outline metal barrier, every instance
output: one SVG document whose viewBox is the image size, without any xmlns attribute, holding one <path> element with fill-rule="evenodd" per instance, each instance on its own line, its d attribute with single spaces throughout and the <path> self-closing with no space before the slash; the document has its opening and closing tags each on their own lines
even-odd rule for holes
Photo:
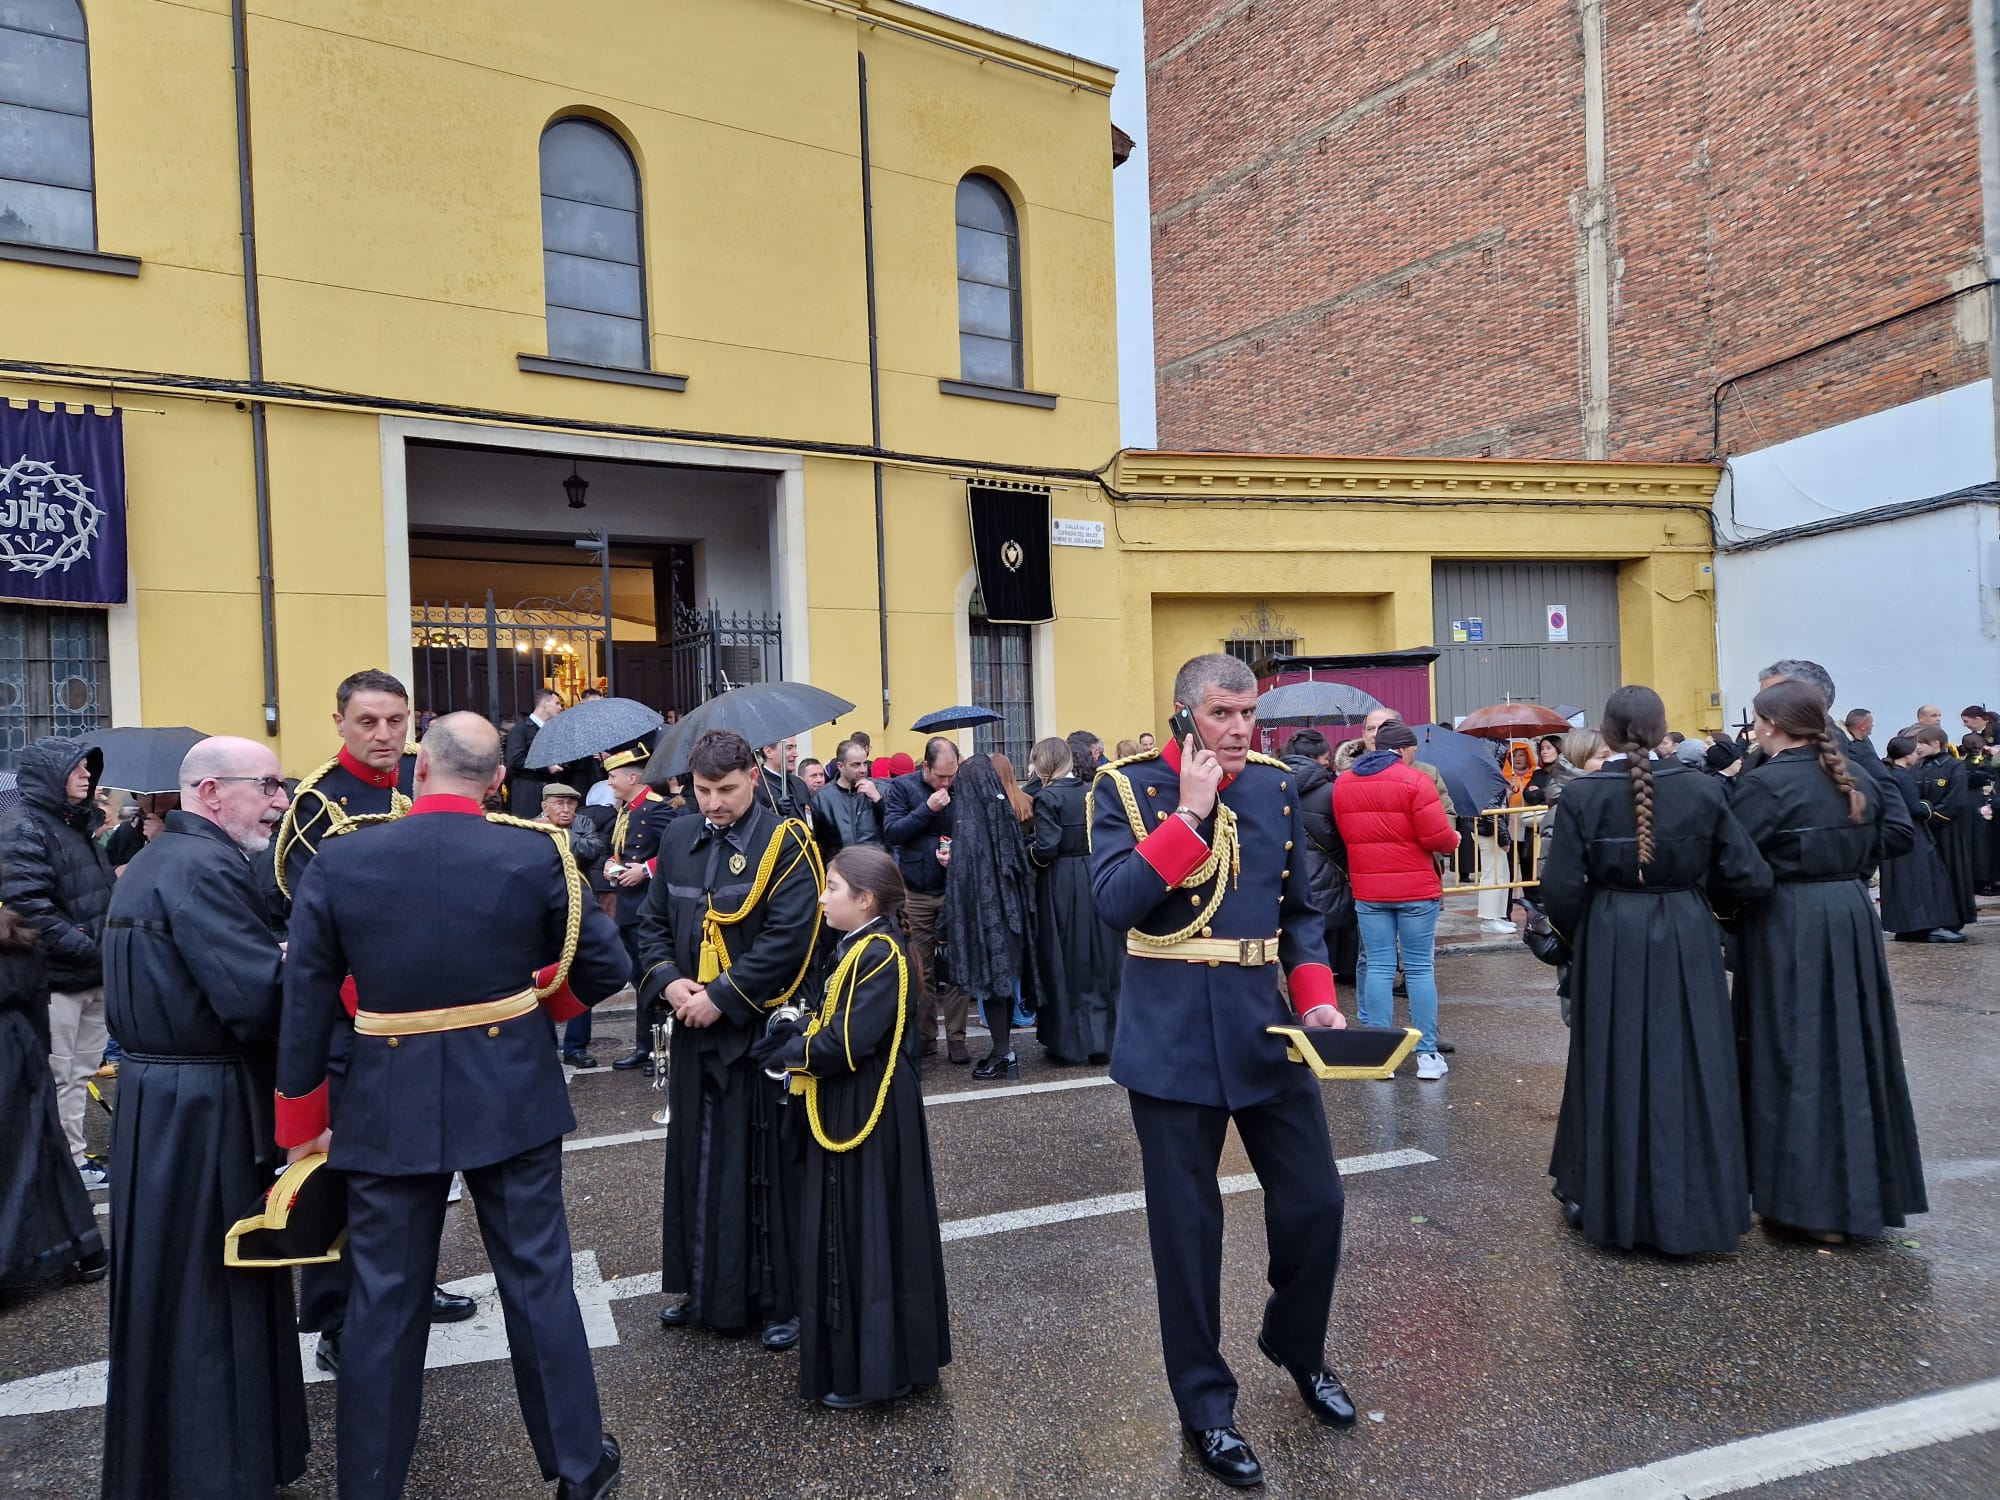
<svg viewBox="0 0 2000 1500">
<path fill-rule="evenodd" d="M 1513 832 L 1513 848 L 1519 848 L 1523 839 L 1533 838 L 1535 879 L 1504 879 L 1509 874 L 1506 851 L 1496 845 L 1492 851 L 1502 862 L 1497 870 L 1488 867 L 1488 849 L 1484 842 L 1475 841 L 1475 879 L 1469 883 L 1461 881 L 1448 886 L 1446 890 L 1467 893 L 1491 890 L 1532 890 L 1538 888 L 1541 861 L 1545 854 L 1544 823 L 1551 809 L 1545 806 L 1488 808 L 1477 815 L 1478 820 L 1503 817 L 1520 820 Z"/>
</svg>

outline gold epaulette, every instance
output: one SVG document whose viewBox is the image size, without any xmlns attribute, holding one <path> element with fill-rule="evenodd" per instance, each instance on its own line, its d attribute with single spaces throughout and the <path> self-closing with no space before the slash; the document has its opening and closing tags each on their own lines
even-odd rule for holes
<svg viewBox="0 0 2000 1500">
<path fill-rule="evenodd" d="M 1290 772 L 1294 769 L 1287 763 L 1281 759 L 1253 751 L 1248 753 L 1246 758 L 1249 763 L 1259 764 L 1286 772 Z"/>
<path fill-rule="evenodd" d="M 1098 770 L 1098 775 L 1108 770 L 1119 769 L 1127 766 L 1160 758 L 1161 752 L 1157 746 L 1154 750 L 1142 750 L 1132 755 L 1108 762 Z"/>
<path fill-rule="evenodd" d="M 359 828 L 397 821 L 404 815 L 396 812 L 370 814 L 343 815 L 329 826 L 323 837 L 328 838 L 344 835 Z"/>
<path fill-rule="evenodd" d="M 565 931 L 554 975 L 548 984 L 535 986 L 534 993 L 538 1001 L 558 991 L 565 985 L 578 948 L 584 916 L 584 883 L 576 862 L 571 855 L 567 832 L 552 825 L 521 818 L 505 813 L 488 811 L 484 816 L 488 824 L 517 827 L 549 836 L 555 844 L 567 894 L 567 909 Z"/>
</svg>

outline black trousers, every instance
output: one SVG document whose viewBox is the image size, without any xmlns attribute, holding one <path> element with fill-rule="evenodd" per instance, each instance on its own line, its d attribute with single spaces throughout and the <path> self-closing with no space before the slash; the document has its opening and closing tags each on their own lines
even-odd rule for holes
<svg viewBox="0 0 2000 1500">
<path fill-rule="evenodd" d="M 1237 1383 L 1220 1350 L 1223 1210 L 1217 1176 L 1230 1110 L 1170 1101 L 1135 1092 L 1128 1095 L 1140 1146 L 1163 1349 L 1169 1382 L 1183 1426 L 1196 1430 L 1233 1425 Z M 1287 1369 L 1314 1370 L 1321 1368 L 1341 1247 L 1344 1198 L 1317 1085 L 1308 1085 L 1232 1115 L 1263 1192 L 1271 1293 L 1264 1308 L 1262 1336 Z"/>
<path fill-rule="evenodd" d="M 636 994 L 644 973 L 638 946 L 639 926 L 635 924 L 619 927 L 619 935 L 630 961 L 631 982 Z M 650 1007 L 640 1002 L 635 1008 L 635 1044 L 638 1051 L 651 1054 L 653 1047 Z"/>
<path fill-rule="evenodd" d="M 338 1395 L 337 1464 L 340 1500 L 395 1500 L 402 1495 L 418 1432 L 432 1290 L 450 1175 L 386 1176 L 350 1171 L 348 1178 L 351 1277 Z M 544 1479 L 585 1480 L 603 1456 L 601 1415 L 591 1356 L 573 1285 L 570 1239 L 562 1195 L 559 1138 L 501 1163 L 464 1171 L 499 1292 L 519 1403 Z"/>
</svg>

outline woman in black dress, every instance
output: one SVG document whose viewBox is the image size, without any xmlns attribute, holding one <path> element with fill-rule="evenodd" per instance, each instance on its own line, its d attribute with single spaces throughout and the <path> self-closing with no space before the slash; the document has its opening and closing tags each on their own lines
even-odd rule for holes
<svg viewBox="0 0 2000 1500">
<path fill-rule="evenodd" d="M 1042 787 L 1035 793 L 1027 847 L 1036 872 L 1036 941 L 1034 961 L 1038 1037 L 1053 1062 L 1068 1064 L 1108 1062 L 1114 1032 L 1123 953 L 1118 933 L 1098 919 L 1090 888 L 1088 785 L 1076 767 L 1073 749 L 1064 739 L 1050 737 L 1035 745 L 1031 762 Z"/>
<path fill-rule="evenodd" d="M 879 848 L 851 845 L 829 863 L 822 903 L 829 926 L 842 933 L 819 1010 L 803 1026 L 780 1030 L 752 1051 L 763 1064 L 788 1069 L 809 1129 L 802 1210 L 800 1388 L 803 1398 L 843 1409 L 899 1398 L 913 1386 L 934 1385 L 951 1354 L 937 1209 L 917 1063 L 921 1027 L 910 1025 L 910 968 L 898 919 L 906 890 L 892 858 Z"/>
<path fill-rule="evenodd" d="M 1882 927 L 1899 941 L 1959 944 L 1968 941 L 1958 929 L 1961 923 L 1948 878 L 1930 831 L 1931 807 L 1922 797 L 1918 768 L 1921 758 L 1914 739 L 1897 735 L 1889 740 L 1883 756 L 1890 780 L 1900 794 L 1916 830 L 1915 844 L 1907 854 L 1883 859 L 1880 872 L 1880 914 Z"/>
<path fill-rule="evenodd" d="M 1871 779 L 1852 775 L 1816 687 L 1790 680 L 1776 682 L 1755 697 L 1756 735 L 1768 759 L 1739 778 L 1732 807 L 1777 877 L 1773 892 L 1744 914 L 1737 958 L 1736 1008 L 1744 1041 L 1743 1082 L 1753 1204 L 1768 1223 L 1793 1227 L 1829 1243 L 1850 1235 L 1874 1235 L 1927 1208 L 1917 1136 L 1905 1076 L 1880 920 L 1868 895 L 1862 872 L 1911 850 L 1911 831 L 1884 824 L 1879 791 Z"/>
<path fill-rule="evenodd" d="M 939 931 L 952 978 L 977 1002 L 993 1041 L 987 1056 L 971 1069 L 974 1079 L 1019 1078 L 1019 1069 L 1011 1038 L 1013 1008 L 1035 953 L 1034 876 L 1023 828 L 991 756 L 977 753 L 963 759 L 951 790 L 954 817 Z"/>
<path fill-rule="evenodd" d="M 0 1285 L 40 1281 L 59 1274 L 90 1282 L 104 1278 L 108 1262 L 91 1204 L 73 1161 L 57 1115 L 54 1086 L 49 1066 L 48 984 L 35 928 L 14 912 L 0 908 Z"/>
<path fill-rule="evenodd" d="M 1611 757 L 1602 768 L 1567 784 L 1544 861 L 1541 894 L 1548 919 L 1574 948 L 1568 1066 L 1550 1170 L 1566 1212 L 1593 1244 L 1624 1249 L 1645 1245 L 1670 1254 L 1733 1251 L 1750 1223 L 1750 1206 L 1734 1029 L 1714 902 L 1727 910 L 1770 889 L 1770 871 L 1734 817 L 1718 781 L 1651 752 L 1667 733 L 1664 705 L 1650 687 L 1624 686 L 1609 697 L 1601 726 Z"/>
</svg>

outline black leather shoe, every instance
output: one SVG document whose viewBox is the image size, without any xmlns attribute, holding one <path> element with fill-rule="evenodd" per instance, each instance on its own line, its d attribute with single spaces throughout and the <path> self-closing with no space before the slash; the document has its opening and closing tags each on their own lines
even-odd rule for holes
<svg viewBox="0 0 2000 1500">
<path fill-rule="evenodd" d="M 455 1323 L 472 1318 L 477 1310 L 477 1301 L 470 1297 L 448 1293 L 441 1288 L 434 1286 L 431 1302 L 430 1321 L 434 1323 Z"/>
<path fill-rule="evenodd" d="M 1201 1466 L 1212 1476 L 1232 1488 L 1249 1488 L 1261 1486 L 1264 1478 L 1262 1468 L 1253 1450 L 1233 1426 L 1201 1430 L 1183 1428 L 1183 1437 Z"/>
<path fill-rule="evenodd" d="M 670 1328 L 686 1326 L 692 1322 L 693 1317 L 691 1296 L 684 1295 L 664 1303 L 659 1312 L 659 1318 L 662 1325 Z"/>
<path fill-rule="evenodd" d="M 1356 1409 L 1340 1380 L 1322 1365 L 1319 1369 L 1306 1372 L 1288 1369 L 1307 1408 L 1317 1420 L 1327 1425 L 1346 1427 L 1356 1422 Z M 1261 1335 L 1258 1340 L 1259 1350 L 1274 1364 L 1282 1364 Z"/>
<path fill-rule="evenodd" d="M 779 1352 L 793 1348 L 798 1343 L 800 1336 L 800 1320 L 796 1316 L 786 1321 L 769 1324 L 764 1328 L 761 1338 L 762 1347 L 773 1352 Z"/>
<path fill-rule="evenodd" d="M 558 1485 L 556 1493 L 557 1500 L 600 1500 L 611 1493 L 618 1485 L 621 1475 L 621 1455 L 618 1442 L 613 1435 L 606 1432 L 603 1436 L 602 1456 L 589 1477 L 580 1483 L 564 1479 Z"/>
<path fill-rule="evenodd" d="M 611 1063 L 614 1070 L 626 1071 L 652 1063 L 652 1054 L 650 1050 L 638 1049 Z"/>
<path fill-rule="evenodd" d="M 565 1064 L 580 1069 L 594 1069 L 600 1065 L 598 1060 L 588 1052 L 564 1052 L 562 1059 Z"/>
<path fill-rule="evenodd" d="M 821 1404 L 833 1410 L 853 1410 L 863 1408 L 876 1403 L 875 1399 L 858 1395 L 846 1395 L 831 1393 L 820 1398 Z M 910 1393 L 911 1385 L 905 1384 L 898 1387 L 885 1399 L 889 1401 L 899 1400 Z"/>
<path fill-rule="evenodd" d="M 314 1358 L 316 1367 L 327 1374 L 338 1376 L 340 1363 L 340 1330 L 336 1329 L 322 1332 L 316 1346 Z"/>
</svg>

